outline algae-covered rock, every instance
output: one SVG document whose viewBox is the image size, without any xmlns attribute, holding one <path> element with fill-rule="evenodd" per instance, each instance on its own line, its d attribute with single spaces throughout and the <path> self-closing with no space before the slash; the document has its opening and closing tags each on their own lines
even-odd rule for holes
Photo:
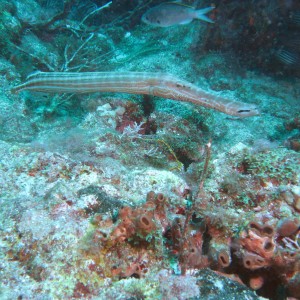
<svg viewBox="0 0 300 300">
<path fill-rule="evenodd" d="M 22 28 L 21 24 L 17 17 L 14 14 L 15 10 L 15 6 L 11 3 L 7 2 L 1 2 L 0 5 L 0 54 L 4 56 L 6 56 L 13 51 L 13 44 L 14 40 L 16 40 L 21 32 Z"/>
</svg>

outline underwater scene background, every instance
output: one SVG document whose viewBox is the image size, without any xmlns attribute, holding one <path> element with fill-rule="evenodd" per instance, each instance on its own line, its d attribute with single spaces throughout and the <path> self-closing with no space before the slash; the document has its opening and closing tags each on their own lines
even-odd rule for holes
<svg viewBox="0 0 300 300">
<path fill-rule="evenodd" d="M 300 2 L 295 0 L 276 0 L 236 1 L 232 0 L 167 2 L 152 0 L 66 0 L 0 0 L 0 237 L 0 299 L 266 299 L 300 299 Z"/>
</svg>

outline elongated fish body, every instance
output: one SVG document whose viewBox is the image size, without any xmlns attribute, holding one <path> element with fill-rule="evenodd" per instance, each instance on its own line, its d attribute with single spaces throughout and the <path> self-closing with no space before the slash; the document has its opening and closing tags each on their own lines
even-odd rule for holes
<svg viewBox="0 0 300 300">
<path fill-rule="evenodd" d="M 164 73 L 138 72 L 85 72 L 81 73 L 63 72 L 39 72 L 28 77 L 26 82 L 12 89 L 12 92 L 16 93 L 25 90 L 55 93 L 79 93 L 102 92 L 108 92 L 151 95 L 185 102 L 189 102 L 209 108 L 217 110 L 230 115 L 241 117 L 246 117 L 260 114 L 254 105 L 253 105 L 226 99 L 216 94 L 211 94 L 188 82 L 180 79 L 170 74 Z"/>
<path fill-rule="evenodd" d="M 198 10 L 196 10 L 192 7 L 183 5 L 179 3 L 173 2 L 168 3 L 163 3 L 159 5 L 149 9 L 142 17 L 142 21 L 147 24 L 154 26 L 163 27 L 168 27 L 174 25 L 180 25 L 187 24 L 193 21 L 193 19 L 200 19 L 207 22 L 213 23 L 214 22 L 205 15 L 215 7 L 210 7 Z"/>
</svg>

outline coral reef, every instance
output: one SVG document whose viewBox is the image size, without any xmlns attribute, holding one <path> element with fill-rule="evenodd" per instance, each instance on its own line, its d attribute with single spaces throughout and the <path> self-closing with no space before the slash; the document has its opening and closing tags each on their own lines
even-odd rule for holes
<svg viewBox="0 0 300 300">
<path fill-rule="evenodd" d="M 199 57 L 202 53 L 208 50 L 221 52 L 228 56 L 228 60 L 238 60 L 242 64 L 246 64 L 248 68 L 258 68 L 267 73 L 274 73 L 281 76 L 288 75 L 295 75 L 299 77 L 299 66 L 300 60 L 299 53 L 299 24 L 298 17 L 300 6 L 298 1 L 285 1 L 275 0 L 270 2 L 261 0 L 244 3 L 229 0 L 227 1 L 215 1 L 216 8 L 214 12 L 215 15 L 216 25 L 207 32 L 205 37 L 206 41 L 203 44 L 203 35 L 199 36 L 199 44 L 194 48 L 195 55 Z M 228 26 L 224 26 L 225 22 Z"/>
<path fill-rule="evenodd" d="M 226 233 L 207 218 L 193 219 L 187 230 L 187 234 L 184 238 L 184 221 L 187 216 L 186 212 L 175 207 L 160 193 L 149 192 L 145 203 L 141 206 L 136 208 L 124 207 L 119 211 L 119 222 L 111 228 L 109 234 L 105 229 L 108 223 L 112 224 L 110 219 L 102 220 L 100 216 L 95 216 L 93 223 L 95 228 L 90 237 L 90 247 L 85 248 L 85 254 L 98 261 L 100 255 L 102 269 L 114 268 L 110 271 L 112 277 L 126 278 L 131 277 L 139 278 L 144 277 L 153 265 L 159 263 L 160 255 L 168 255 L 176 263 L 179 270 L 183 268 L 194 270 L 204 269 L 209 267 L 226 276 L 229 274 L 234 275 L 235 281 L 242 282 L 263 296 L 273 298 L 281 287 L 286 287 L 286 294 L 291 297 L 298 297 L 297 282 L 300 269 L 299 261 L 300 255 L 300 228 L 298 219 L 281 219 L 274 225 L 262 224 L 255 221 L 250 222 L 236 237 L 226 237 Z M 106 259 L 101 253 L 111 253 L 113 249 L 118 253 L 118 257 Z M 131 262 L 124 264 L 129 250 L 131 254 Z M 164 241 L 161 245 L 162 236 Z"/>
<path fill-rule="evenodd" d="M 236 1 L 228 0 L 216 1 L 210 16 L 215 24 L 208 24 L 195 20 L 189 24 L 165 28 L 148 26 L 139 20 L 148 9 L 162 2 L 157 0 L 92 1 L 3 0 L 0 4 L 0 80 L 2 89 L 0 100 L 0 299 L 240 299 L 300 299 L 300 203 L 299 100 L 300 96 L 299 65 L 299 1 Z M 221 97 L 254 105 L 262 112 L 259 116 L 242 119 L 194 105 L 151 96 L 99 93 L 73 95 L 36 93 L 24 91 L 15 96 L 10 90 L 25 80 L 26 76 L 35 71 L 50 72 L 139 72 L 170 73 Z M 199 9 L 213 4 L 208 1 L 185 0 L 183 4 L 196 5 Z"/>
<path fill-rule="evenodd" d="M 274 297 L 274 291 L 270 291 L 270 285 L 274 287 L 275 291 L 281 286 L 289 286 L 291 281 L 296 274 L 299 274 L 299 225 L 297 220 L 292 220 L 286 219 L 280 221 L 276 231 L 271 225 L 262 225 L 256 222 L 251 222 L 247 227 L 246 231 L 243 231 L 238 239 L 233 242 L 238 244 L 234 246 L 233 254 L 240 262 L 244 269 L 241 268 L 240 274 L 244 282 L 248 280 L 248 284 L 252 289 L 261 291 L 265 296 Z M 298 294 L 288 288 L 287 295 L 291 297 L 298 297 Z M 245 270 L 250 270 L 253 272 L 247 273 Z"/>
</svg>

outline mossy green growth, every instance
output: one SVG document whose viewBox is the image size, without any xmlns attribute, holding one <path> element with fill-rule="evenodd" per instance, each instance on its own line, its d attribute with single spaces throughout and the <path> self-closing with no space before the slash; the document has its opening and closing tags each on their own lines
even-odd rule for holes
<svg viewBox="0 0 300 300">
<path fill-rule="evenodd" d="M 250 206 L 255 206 L 255 205 L 250 195 L 249 195 L 245 192 L 243 192 L 237 196 L 237 198 L 236 203 L 240 203 L 238 204 L 249 207 Z"/>
<path fill-rule="evenodd" d="M 244 164 L 246 173 L 254 175 L 256 178 L 264 180 L 274 179 L 280 183 L 278 184 L 295 184 L 300 171 L 300 154 L 284 148 L 277 148 L 269 151 L 256 153 L 248 153 L 244 158 L 243 164 Z"/>
</svg>

